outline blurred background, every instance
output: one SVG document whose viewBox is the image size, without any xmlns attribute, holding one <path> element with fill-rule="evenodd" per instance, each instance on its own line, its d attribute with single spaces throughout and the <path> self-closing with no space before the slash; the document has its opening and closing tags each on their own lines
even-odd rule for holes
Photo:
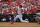
<svg viewBox="0 0 40 27">
<path fill-rule="evenodd" d="M 40 5 L 40 0 L 0 0 L 0 22 L 8 22 L 12 21 L 17 14 L 17 10 L 18 12 L 17 8 L 18 10 L 19 6 L 21 6 L 23 11 L 22 10 L 23 20 L 29 19 L 28 20 L 31 22 L 36 22 L 37 21 L 36 18 L 37 16 L 40 17 Z M 17 19 L 16 22 L 20 22 L 20 19 Z M 35 13 L 39 13 L 39 14 L 37 14 Z"/>
</svg>

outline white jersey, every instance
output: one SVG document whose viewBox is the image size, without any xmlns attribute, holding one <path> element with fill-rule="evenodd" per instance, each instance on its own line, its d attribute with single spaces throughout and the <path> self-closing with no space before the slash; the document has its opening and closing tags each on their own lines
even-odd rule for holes
<svg viewBox="0 0 40 27">
<path fill-rule="evenodd" d="M 1 1 L 2 0 L 0 0 L 0 1 Z"/>
<path fill-rule="evenodd" d="M 21 8 L 18 8 L 18 15 L 22 15 Z"/>
</svg>

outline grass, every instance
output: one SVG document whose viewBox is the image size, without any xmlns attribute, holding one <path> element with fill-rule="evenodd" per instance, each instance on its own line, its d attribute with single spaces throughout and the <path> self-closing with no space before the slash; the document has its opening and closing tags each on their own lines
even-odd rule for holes
<svg viewBox="0 0 40 27">
<path fill-rule="evenodd" d="M 1 23 L 11 23 L 9 22 L 0 22 Z M 16 23 L 23 23 L 21 22 L 13 22 Z"/>
<path fill-rule="evenodd" d="M 40 27 L 40 26 L 0 26 L 1 27 Z"/>
<path fill-rule="evenodd" d="M 0 22 L 1 23 L 11 23 L 9 22 Z M 13 22 L 16 23 L 24 23 L 22 22 Z M 31 23 L 38 23 L 36 22 L 28 22 Z"/>
</svg>

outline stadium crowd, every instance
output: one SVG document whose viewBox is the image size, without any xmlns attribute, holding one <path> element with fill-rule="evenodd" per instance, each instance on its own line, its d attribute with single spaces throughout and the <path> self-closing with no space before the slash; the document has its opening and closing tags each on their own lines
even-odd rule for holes
<svg viewBox="0 0 40 27">
<path fill-rule="evenodd" d="M 10 0 L 8 1 L 1 1 L 0 4 L 0 21 L 7 21 L 5 20 L 10 21 L 12 17 L 12 19 L 17 15 L 17 11 L 19 10 L 16 10 L 20 7 L 19 6 L 22 8 L 23 18 L 27 19 L 26 18 L 28 19 L 31 18 L 31 21 L 35 19 L 31 17 L 35 17 L 32 15 L 38 12 L 37 10 L 40 9 L 40 5 L 39 0 Z M 27 16 L 26 17 L 26 15 L 27 15 Z"/>
</svg>

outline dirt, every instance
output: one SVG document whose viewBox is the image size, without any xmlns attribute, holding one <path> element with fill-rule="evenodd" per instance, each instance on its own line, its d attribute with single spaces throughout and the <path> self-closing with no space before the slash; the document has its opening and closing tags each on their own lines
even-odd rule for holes
<svg viewBox="0 0 40 27">
<path fill-rule="evenodd" d="M 40 26 L 40 24 L 34 23 L 27 23 L 29 24 L 25 23 L 12 23 L 14 24 L 6 23 L 0 23 L 0 26 Z"/>
</svg>

